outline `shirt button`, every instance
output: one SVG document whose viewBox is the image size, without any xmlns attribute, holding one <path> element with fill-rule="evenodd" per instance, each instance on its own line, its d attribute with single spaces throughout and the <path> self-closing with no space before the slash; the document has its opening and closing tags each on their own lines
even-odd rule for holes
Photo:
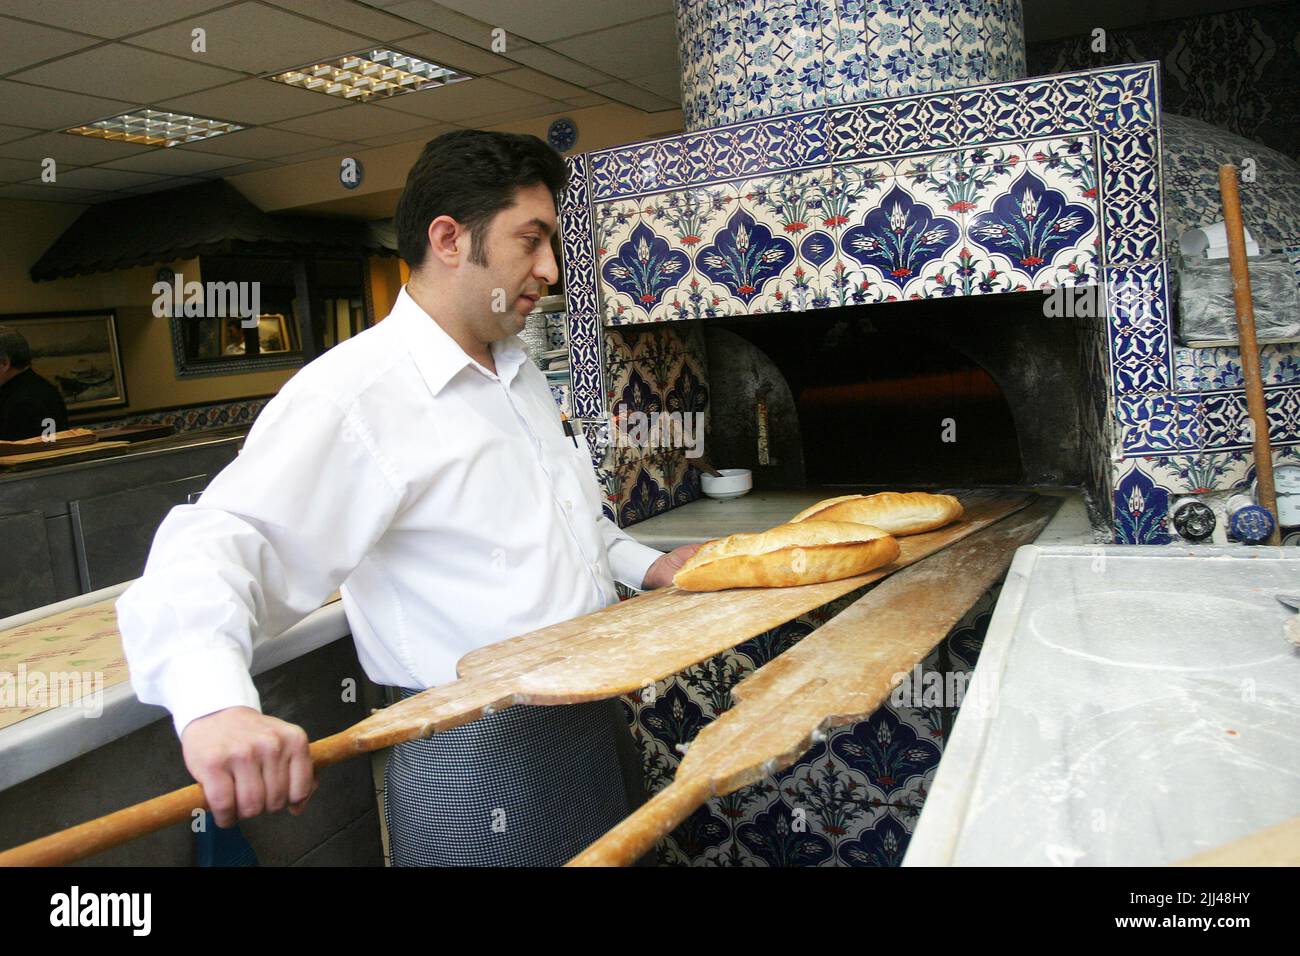
<svg viewBox="0 0 1300 956">
<path fill-rule="evenodd" d="M 572 511 L 572 503 L 568 500 L 564 500 L 564 507 L 567 513 Z"/>
</svg>

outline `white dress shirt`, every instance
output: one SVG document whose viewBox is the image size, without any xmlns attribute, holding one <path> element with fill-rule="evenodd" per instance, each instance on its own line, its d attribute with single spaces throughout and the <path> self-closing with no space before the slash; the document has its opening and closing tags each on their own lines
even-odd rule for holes
<svg viewBox="0 0 1300 956">
<path fill-rule="evenodd" d="M 455 680 L 455 664 L 466 652 L 615 603 L 614 579 L 637 589 L 660 552 L 636 542 L 602 514 L 599 484 L 580 428 L 575 441 L 564 434 L 558 409 L 543 377 L 514 336 L 492 345 L 496 375 L 471 358 L 402 289 L 389 317 L 304 366 L 261 411 L 238 458 L 215 477 L 196 504 L 174 507 L 158 529 L 143 576 L 121 595 L 115 608 L 138 699 L 170 709 L 179 735 L 192 719 L 232 706 L 261 707 L 248 670 L 255 641 L 282 633 L 339 589 L 361 662 L 373 682 L 420 689 Z"/>
</svg>

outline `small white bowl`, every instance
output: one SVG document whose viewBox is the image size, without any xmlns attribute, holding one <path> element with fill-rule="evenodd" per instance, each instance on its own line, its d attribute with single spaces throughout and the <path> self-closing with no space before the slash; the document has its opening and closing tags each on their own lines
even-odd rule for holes
<svg viewBox="0 0 1300 956">
<path fill-rule="evenodd" d="M 728 499 L 740 497 L 746 494 L 751 490 L 753 485 L 752 473 L 749 469 L 718 469 L 722 477 L 715 477 L 705 473 L 701 476 L 703 494 L 715 499 Z"/>
</svg>

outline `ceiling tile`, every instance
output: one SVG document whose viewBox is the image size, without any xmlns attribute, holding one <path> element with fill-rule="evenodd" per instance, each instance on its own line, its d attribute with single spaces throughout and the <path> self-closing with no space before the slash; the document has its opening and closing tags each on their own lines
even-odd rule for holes
<svg viewBox="0 0 1300 956">
<path fill-rule="evenodd" d="M 499 83 L 489 77 L 456 83 L 449 86 L 403 95 L 389 100 L 388 108 L 408 112 L 438 120 L 457 122 L 469 117 L 494 113 L 543 102 L 545 98 L 537 94 Z"/>
<path fill-rule="evenodd" d="M 502 112 L 474 117 L 469 120 L 463 121 L 463 125 L 468 125 L 477 128 L 483 128 L 490 127 L 548 116 L 558 116 L 567 112 L 569 108 L 566 104 L 557 102 L 546 102 L 536 105 Z"/>
<path fill-rule="evenodd" d="M 355 141 L 363 138 L 396 133 L 428 125 L 427 119 L 374 104 L 352 104 L 340 110 L 289 120 L 276 124 L 275 128 L 288 129 L 297 132 L 328 137 L 332 139 Z M 408 96 L 419 94 L 402 94 Z"/>
<path fill-rule="evenodd" d="M 186 149 L 252 159 L 269 159 L 330 145 L 332 140 L 266 127 L 243 130 L 187 145 Z"/>
<path fill-rule="evenodd" d="M 42 169 L 37 161 L 20 159 L 0 158 L 0 182 L 20 182 L 28 180 L 39 174 Z M 69 171 L 76 168 L 72 166 L 61 167 L 60 172 Z"/>
<path fill-rule="evenodd" d="M 521 35 L 536 42 L 543 43 L 580 33 L 617 25 L 658 13 L 672 13 L 674 0 L 600 0 L 599 4 L 588 0 L 550 0 L 546 2 L 521 3 L 516 0 L 442 0 L 442 5 L 463 14 L 470 14 L 479 20 Z"/>
<path fill-rule="evenodd" d="M 360 143 L 341 143 L 335 145 L 278 157 L 275 161 L 277 165 L 285 166 L 327 158 L 334 158 L 341 162 L 343 158 L 354 157 L 366 148 Z"/>
<path fill-rule="evenodd" d="M 182 177 L 168 177 L 156 182 L 123 190 L 125 194 L 135 195 L 160 191 L 167 189 L 181 188 L 185 186 L 200 184 L 206 181 L 202 179 Z"/>
<path fill-rule="evenodd" d="M 486 51 L 457 39 L 439 33 L 429 32 L 406 38 L 394 45 L 403 52 L 412 54 L 439 64 L 477 75 L 491 74 L 518 67 L 512 60 Z"/>
<path fill-rule="evenodd" d="M 168 53 L 201 63 L 257 74 L 274 72 L 323 60 L 362 49 L 371 44 L 369 38 L 330 27 L 285 11 L 246 2 L 132 37 L 126 42 L 163 53 Z M 191 46 L 191 30 L 194 26 L 206 29 L 206 53 L 195 53 Z"/>
<path fill-rule="evenodd" d="M 0 143 L 8 142 L 27 137 L 41 131 L 28 128 L 12 126 L 0 126 Z"/>
<path fill-rule="evenodd" d="M 144 154 L 158 148 L 58 132 L 50 132 L 0 145 L 0 156 L 39 161 L 47 157 L 53 157 L 58 165 L 84 165 Z"/>
<path fill-rule="evenodd" d="M 369 147 L 380 147 L 415 141 L 426 142 L 444 133 L 461 127 L 449 124 L 434 123 L 423 127 L 407 131 L 391 136 L 383 136 L 364 139 L 360 142 Z"/>
<path fill-rule="evenodd" d="M 589 87 L 595 84 L 608 81 L 610 77 L 549 49 L 541 47 L 532 47 L 509 54 L 510 58 L 547 74 L 583 87 Z"/>
<path fill-rule="evenodd" d="M 565 102 L 576 108 L 586 108 L 605 104 L 611 101 L 607 98 L 590 92 L 586 92 L 578 96 L 569 97 L 565 98 Z"/>
<path fill-rule="evenodd" d="M 64 188 L 53 185 L 10 184 L 0 187 L 0 199 L 12 199 L 54 202 L 64 202 L 83 203 L 100 195 L 100 191 L 94 190 Z"/>
<path fill-rule="evenodd" d="M 673 15 L 648 18 L 648 19 L 548 44 L 552 50 L 617 77 L 627 78 L 665 72 L 678 69 L 679 56 Z"/>
<path fill-rule="evenodd" d="M 593 87 L 592 91 L 648 112 L 653 112 L 677 108 L 679 105 L 624 81 L 614 81 Z"/>
<path fill-rule="evenodd" d="M 337 98 L 260 78 L 251 78 L 208 90 L 158 102 L 158 108 L 185 112 L 209 118 L 221 119 L 244 125 L 258 125 L 346 107 L 352 104 Z"/>
<path fill-rule="evenodd" d="M 247 173 L 260 171 L 277 167 L 277 163 L 265 160 L 257 160 L 224 170 L 222 170 L 222 179 L 229 179 Z"/>
<path fill-rule="evenodd" d="M 114 38 L 167 23 L 198 12 L 224 5 L 218 0 L 113 0 L 109 2 L 68 2 L 60 0 L 4 0 L 5 14 L 106 38 Z"/>
<path fill-rule="evenodd" d="M 63 58 L 58 61 L 14 74 L 11 79 L 55 88 L 148 102 L 230 82 L 239 78 L 237 73 L 119 44 L 109 44 Z"/>
<path fill-rule="evenodd" d="M 43 130 L 59 129 L 119 114 L 137 105 L 132 101 L 114 100 L 0 80 L 0 123 L 36 128 Z"/>
<path fill-rule="evenodd" d="M 538 71 L 527 68 L 518 68 L 494 75 L 494 79 L 556 99 L 563 99 L 584 94 L 586 90 L 581 87 L 548 76 Z"/>
<path fill-rule="evenodd" d="M 101 42 L 97 38 L 71 33 L 45 26 L 23 22 L 6 17 L 0 17 L 0 70 L 6 73 Z"/>
<path fill-rule="evenodd" d="M 144 185 L 155 182 L 162 178 L 158 175 L 97 167 L 85 167 L 59 173 L 58 186 L 90 190 L 114 190 Z M 43 185 L 38 180 L 31 185 Z"/>
<path fill-rule="evenodd" d="M 491 49 L 494 38 L 492 31 L 493 26 L 473 17 L 449 10 L 428 0 L 404 0 L 384 7 L 387 12 L 423 25 L 439 32 L 465 41 L 484 49 Z M 511 37 L 506 37 L 508 47 Z"/>
<path fill-rule="evenodd" d="M 276 6 L 330 24 L 343 25 L 350 31 L 381 41 L 389 41 L 422 32 L 422 25 L 384 13 L 356 0 L 266 0 Z"/>
<path fill-rule="evenodd" d="M 629 82 L 675 103 L 680 105 L 680 89 L 681 79 L 680 72 L 675 69 L 669 72 L 653 74 L 649 76 L 631 78 Z"/>
<path fill-rule="evenodd" d="M 240 164 L 242 160 L 236 157 L 194 152 L 180 146 L 162 149 L 153 149 L 143 154 L 102 163 L 98 168 L 113 169 L 178 176 L 185 175 L 213 174 L 220 169 Z"/>
</svg>

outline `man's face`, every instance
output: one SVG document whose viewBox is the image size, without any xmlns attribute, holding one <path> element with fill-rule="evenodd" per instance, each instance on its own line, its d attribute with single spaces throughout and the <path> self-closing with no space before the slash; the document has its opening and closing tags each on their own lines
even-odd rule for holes
<svg viewBox="0 0 1300 956">
<path fill-rule="evenodd" d="M 558 267 L 549 239 L 558 226 L 554 201 L 544 184 L 536 184 L 516 190 L 514 205 L 501 211 L 490 221 L 484 241 L 485 267 L 466 259 L 464 264 L 468 312 L 482 341 L 495 341 L 522 331 L 527 316 L 536 305 L 542 286 L 554 284 L 558 278 Z"/>
</svg>

